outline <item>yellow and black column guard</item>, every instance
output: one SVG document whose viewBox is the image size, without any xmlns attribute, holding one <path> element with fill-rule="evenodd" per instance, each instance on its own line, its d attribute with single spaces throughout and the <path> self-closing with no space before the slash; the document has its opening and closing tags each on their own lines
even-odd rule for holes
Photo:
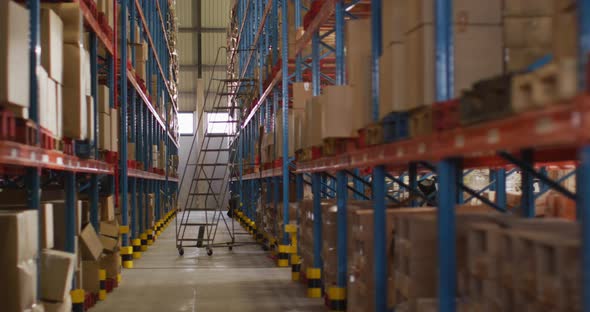
<svg viewBox="0 0 590 312">
<path fill-rule="evenodd" d="M 149 228 L 146 232 L 147 238 L 147 245 L 149 246 L 153 245 L 154 239 L 153 235 L 153 231 L 150 229 Z"/>
<path fill-rule="evenodd" d="M 292 254 L 291 256 L 292 276 L 292 280 L 295 281 L 299 281 L 300 277 L 301 263 L 300 257 L 296 254 Z"/>
<path fill-rule="evenodd" d="M 133 258 L 134 259 L 140 259 L 141 257 L 141 240 L 136 238 L 132 240 Z"/>
<path fill-rule="evenodd" d="M 84 290 L 82 289 L 76 289 L 70 291 L 70 295 L 72 300 L 72 312 L 84 312 L 85 294 Z"/>
<path fill-rule="evenodd" d="M 106 284 L 106 270 L 102 269 L 100 269 L 99 272 L 99 288 L 98 299 L 102 301 L 106 300 L 107 295 Z"/>
<path fill-rule="evenodd" d="M 306 275 L 308 283 L 307 288 L 307 297 L 312 298 L 321 298 L 322 294 L 321 268 L 307 268 Z"/>
<path fill-rule="evenodd" d="M 279 267 L 288 267 L 289 265 L 289 246 L 287 245 L 279 245 L 278 248 L 278 253 L 279 251 L 278 257 L 278 261 L 277 263 Z"/>
<path fill-rule="evenodd" d="M 286 233 L 295 234 L 297 233 L 297 226 L 294 224 L 287 224 L 284 226 L 284 230 Z"/>
<path fill-rule="evenodd" d="M 129 226 L 124 225 L 120 225 L 119 228 L 119 234 L 128 234 L 129 232 Z"/>
<path fill-rule="evenodd" d="M 126 247 L 121 247 L 120 253 L 121 255 L 123 268 L 132 269 L 133 267 L 133 248 L 130 246 L 124 246 Z"/>
<path fill-rule="evenodd" d="M 330 287 L 328 290 L 329 307 L 330 311 L 346 311 L 346 288 L 338 287 Z"/>
<path fill-rule="evenodd" d="M 148 246 L 147 239 L 147 235 L 146 233 L 142 233 L 141 235 L 140 233 L 140 247 L 141 245 L 140 249 L 142 252 L 147 251 L 147 244 Z"/>
</svg>

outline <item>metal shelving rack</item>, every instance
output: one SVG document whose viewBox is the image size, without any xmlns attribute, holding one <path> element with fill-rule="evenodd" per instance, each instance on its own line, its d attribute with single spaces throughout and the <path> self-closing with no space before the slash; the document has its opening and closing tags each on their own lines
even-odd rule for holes
<svg viewBox="0 0 590 312">
<path fill-rule="evenodd" d="M 348 178 L 353 177 L 357 191 L 366 183 L 355 183 L 363 179 L 355 169 L 372 168 L 371 193 L 374 204 L 375 284 L 375 311 L 385 311 L 387 302 L 385 221 L 386 181 L 391 181 L 410 192 L 417 191 L 418 173 L 426 170 L 438 175 L 438 185 L 439 311 L 455 311 L 456 286 L 455 231 L 455 205 L 463 201 L 461 194 L 464 190 L 479 198 L 478 191 L 468 189 L 458 179 L 468 168 L 494 168 L 497 203 L 486 202 L 494 208 L 506 211 L 506 169 L 517 168 L 523 172 L 522 217 L 534 217 L 533 176 L 549 187 L 577 201 L 577 217 L 582 226 L 583 311 L 590 311 L 590 227 L 583 216 L 590 204 L 590 98 L 587 94 L 587 60 L 590 49 L 590 0 L 578 0 L 579 40 L 579 65 L 580 95 L 568 103 L 489 122 L 389 144 L 378 145 L 339 155 L 296 164 L 296 169 L 288 158 L 283 158 L 280 166 L 255 173 L 245 173 L 240 163 L 239 175 L 235 177 L 233 190 L 240 195 L 242 213 L 251 219 L 255 218 L 257 195 L 247 195 L 258 189 L 253 186 L 264 183 L 274 190 L 274 204 L 282 202 L 284 224 L 289 224 L 288 201 L 289 172 L 295 173 L 298 199 L 302 198 L 303 183 L 310 180 L 304 175 L 310 175 L 314 199 L 314 267 L 321 269 L 321 223 L 320 199 L 329 190 L 327 173 L 335 173 L 338 211 L 338 287 L 346 287 L 346 207 Z M 265 82 L 260 79 L 260 94 L 255 102 L 242 104 L 248 112 L 236 143 L 244 159 L 251 159 L 258 136 L 257 127 L 262 124 L 267 130 L 272 128 L 279 101 L 283 109 L 283 120 L 287 120 L 289 97 L 289 82 L 302 80 L 302 73 L 310 68 L 314 96 L 318 96 L 324 83 L 345 84 L 343 29 L 346 17 L 357 14 L 372 15 L 372 97 L 370 107 L 374 121 L 379 117 L 379 58 L 381 54 L 381 0 L 353 1 L 325 0 L 314 1 L 314 10 L 302 7 L 300 0 L 236 0 L 233 8 L 234 24 L 238 26 L 237 46 L 234 52 L 240 78 L 253 76 L 252 66 L 258 66 L 261 73 L 269 54 L 274 54 L 272 60 L 277 60 L 277 28 L 278 8 L 282 9 L 283 23 L 287 22 L 285 5 L 295 5 L 297 27 L 301 26 L 302 15 L 307 9 L 308 21 L 304 34 L 296 42 L 297 58 L 288 62 L 287 48 L 281 51 L 281 68 Z M 453 91 L 452 72 L 452 0 L 435 0 L 436 93 L 438 102 L 449 100 Z M 535 167 L 557 163 L 576 164 L 577 194 L 570 193 Z M 283 140 L 283 156 L 288 154 L 288 125 L 286 121 L 280 132 Z M 335 32 L 336 45 L 329 47 L 320 42 L 326 32 Z M 335 56 L 335 68 L 321 68 L 320 62 Z M 278 200 L 276 187 L 280 178 L 283 182 L 284 198 Z M 312 56 L 301 55 L 303 48 L 311 42 Z M 287 29 L 283 27 L 282 46 L 288 46 Z M 409 175 L 409 184 L 404 184 L 402 174 Z"/>
<path fill-rule="evenodd" d="M 110 107 L 120 107 L 119 153 L 108 162 L 100 161 L 97 145 L 98 135 L 98 107 L 95 100 L 94 113 L 94 142 L 90 142 L 94 159 L 85 159 L 40 147 L 40 136 L 36 134 L 33 146 L 0 139 L 0 167 L 5 174 L 24 175 L 28 196 L 28 208 L 39 209 L 40 201 L 41 178 L 49 172 L 63 175 L 66 207 L 66 250 L 75 253 L 75 200 L 77 192 L 88 192 L 91 205 L 90 220 L 95 229 L 99 230 L 99 189 L 103 195 L 115 194 L 122 216 L 121 232 L 123 246 L 129 246 L 130 238 L 138 238 L 142 232 L 146 231 L 147 212 L 147 193 L 156 193 L 155 220 L 159 220 L 176 210 L 167 199 L 165 206 L 160 206 L 160 196 L 170 197 L 178 191 L 178 178 L 169 174 L 167 164 L 164 173 L 151 169 L 152 144 L 163 140 L 167 148 L 166 161 L 173 155 L 178 155 L 178 135 L 169 125 L 168 114 L 160 115 L 150 97 L 143 91 L 141 83 L 137 81 L 134 68 L 134 54 L 128 62 L 114 62 L 119 59 L 128 60 L 127 49 L 121 49 L 121 56 L 117 56 L 117 45 L 127 45 L 127 25 L 124 19 L 115 22 L 112 38 L 104 32 L 99 23 L 96 8 L 91 9 L 86 0 L 73 0 L 80 6 L 84 19 L 84 25 L 89 34 L 89 50 L 91 58 L 92 96 L 96 99 L 98 94 L 99 59 L 98 52 L 99 43 L 107 52 L 106 62 L 107 85 L 111 91 Z M 172 0 L 149 1 L 145 0 L 125 1 L 113 0 L 113 6 L 120 4 L 121 16 L 129 16 L 131 28 L 141 21 L 141 35 L 147 38 L 152 52 L 149 58 L 147 89 L 154 99 L 162 94 L 166 97 L 164 113 L 172 106 L 173 119 L 177 112 L 176 96 L 170 87 L 170 77 L 168 69 L 172 53 L 168 45 L 166 22 L 173 4 Z M 30 95 L 29 118 L 38 126 L 37 70 L 40 62 L 40 25 L 41 0 L 27 0 L 26 4 L 30 13 Z M 136 142 L 136 153 L 145 166 L 131 169 L 127 157 L 127 142 Z M 127 218 L 129 209 L 135 214 L 146 216 L 139 224 Z M 151 90 L 151 73 L 157 74 L 157 90 Z M 128 194 L 131 194 L 131 207 L 127 205 Z M 145 194 L 136 203 L 137 194 Z M 88 181 L 89 187 L 78 186 Z M 73 290 L 82 286 L 73 284 Z"/>
</svg>

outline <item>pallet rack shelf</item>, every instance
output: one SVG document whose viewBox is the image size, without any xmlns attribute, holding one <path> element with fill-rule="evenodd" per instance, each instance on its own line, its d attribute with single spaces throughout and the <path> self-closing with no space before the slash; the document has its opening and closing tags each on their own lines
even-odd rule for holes
<svg viewBox="0 0 590 312">
<path fill-rule="evenodd" d="M 335 192 L 338 208 L 338 247 L 346 237 L 346 191 L 350 175 L 356 190 L 367 186 L 371 188 L 374 210 L 375 311 L 387 311 L 385 224 L 386 180 L 411 191 L 417 189 L 418 173 L 425 170 L 438 175 L 439 194 L 438 209 L 439 286 L 438 296 L 439 311 L 455 311 L 456 265 L 455 252 L 455 207 L 465 186 L 456 179 L 470 168 L 489 168 L 494 170 L 497 208 L 506 208 L 505 179 L 509 169 L 517 168 L 523 174 L 523 217 L 534 216 L 533 176 L 551 188 L 577 201 L 578 219 L 582 223 L 583 309 L 590 310 L 590 226 L 581 216 L 588 206 L 590 193 L 589 98 L 585 88 L 580 88 L 579 96 L 571 101 L 493 121 L 387 144 L 355 149 L 333 156 L 300 162 L 284 157 L 281 167 L 245 174 L 244 165 L 258 166 L 253 156 L 260 135 L 259 126 L 270 132 L 273 128 L 278 108 L 282 107 L 284 121 L 287 117 L 290 96 L 289 83 L 302 81 L 302 71 L 311 70 L 313 96 L 320 95 L 322 86 L 329 83 L 345 84 L 343 31 L 345 19 L 354 16 L 372 16 L 372 96 L 367 107 L 377 122 L 379 114 L 379 64 L 382 51 L 381 0 L 355 1 L 322 0 L 313 2 L 310 8 L 304 7 L 301 0 L 236 0 L 232 8 L 234 29 L 238 32 L 231 55 L 229 68 L 236 70 L 236 77 L 241 79 L 254 77 L 253 67 L 257 67 L 259 75 L 259 91 L 253 101 L 241 101 L 246 111 L 234 147 L 240 157 L 239 174 L 234 177 L 232 190 L 240 197 L 242 218 L 255 220 L 260 185 L 267 184 L 267 200 L 283 211 L 283 224 L 289 224 L 288 185 L 294 173 L 298 200 L 302 198 L 303 182 L 311 184 L 314 196 L 314 227 L 321 230 L 320 198 Z M 451 0 L 435 0 L 436 102 L 448 101 L 453 89 L 451 78 L 453 65 Z M 297 40 L 295 58 L 282 48 L 278 55 L 278 10 L 282 9 L 283 25 L 287 23 L 287 6 L 295 7 L 295 28 L 300 29 L 305 10 L 305 30 Z M 586 86 L 586 67 L 590 44 L 586 39 L 590 30 L 590 0 L 577 0 L 579 26 L 579 86 Z M 578 193 L 569 192 L 534 168 L 551 165 L 576 167 Z M 282 155 L 288 155 L 288 126 L 285 121 L 282 129 L 276 129 L 276 135 L 282 136 Z M 262 73 L 270 54 L 276 69 L 263 82 Z M 338 254 L 338 272 L 346 272 L 346 248 Z M 367 167 L 371 172 L 370 182 L 356 183 L 363 178 L 359 172 Z M 329 32 L 336 37 L 333 45 L 320 42 Z M 281 46 L 288 47 L 287 30 L 282 27 Z M 339 274 L 338 287 L 346 287 L 345 275 Z M 323 59 L 334 61 L 334 67 L 321 67 Z M 282 178 L 283 198 L 278 198 L 278 185 Z M 321 248 L 315 248 L 314 261 L 321 258 Z M 300 55 L 311 44 L 311 57 Z M 334 174 L 335 185 L 329 186 L 328 174 Z M 314 246 L 321 245 L 318 235 L 314 235 Z M 321 262 L 315 262 L 311 266 L 321 269 Z M 277 241 L 287 242 L 286 237 L 277 237 Z M 403 176 L 409 177 L 409 184 L 403 183 Z M 320 55 L 322 47 L 330 51 Z"/>
<path fill-rule="evenodd" d="M 40 66 L 40 15 L 42 3 L 50 1 L 29 0 L 24 2 L 30 14 L 30 90 L 29 119 L 35 124 L 34 139 L 29 145 L 0 139 L 0 169 L 5 175 L 24 176 L 29 196 L 26 205 L 32 209 L 40 210 L 41 177 L 47 174 L 63 176 L 62 182 L 65 193 L 66 217 L 66 251 L 75 252 L 75 221 L 76 193 L 87 192 L 90 204 L 90 220 L 95 229 L 99 230 L 99 188 L 102 195 L 114 195 L 116 208 L 121 212 L 122 246 L 130 246 L 130 239 L 137 238 L 154 227 L 147 224 L 148 195 L 153 192 L 155 199 L 155 221 L 171 215 L 176 209 L 175 200 L 178 189 L 178 179 L 175 173 L 170 171 L 171 158 L 178 155 L 178 133 L 170 124 L 175 120 L 177 112 L 176 96 L 173 92 L 168 74 L 169 58 L 173 55 L 168 38 L 167 19 L 174 21 L 170 8 L 175 3 L 166 0 L 150 1 L 134 1 L 135 5 L 129 5 L 128 1 L 111 0 L 114 7 L 120 6 L 120 20 L 113 16 L 114 29 L 110 33 L 99 21 L 95 1 L 77 0 L 63 2 L 77 4 L 84 20 L 85 31 L 89 33 L 87 47 L 90 57 L 91 94 L 94 99 L 98 98 L 99 75 L 106 73 L 104 82 L 110 90 L 109 108 L 119 108 L 118 152 L 98 151 L 98 104 L 94 100 L 94 141 L 86 142 L 91 150 L 90 155 L 71 155 L 57 150 L 42 148 L 40 142 L 38 84 L 37 70 Z M 136 76 L 134 47 L 130 48 L 133 53 L 128 57 L 126 48 L 118 55 L 117 46 L 127 46 L 127 17 L 133 30 L 138 23 L 142 30 L 140 35 L 148 40 L 152 52 L 147 60 L 148 81 L 140 82 Z M 161 168 L 153 171 L 155 157 L 153 145 L 159 145 L 159 149 L 165 149 L 165 157 Z M 136 159 L 128 159 L 128 146 L 135 149 Z M 99 62 L 99 45 L 107 52 Z M 150 83 L 152 73 L 156 75 L 155 90 Z M 163 94 L 165 99 L 158 108 L 157 100 Z M 85 182 L 88 177 L 90 184 L 82 186 L 80 182 Z M 83 287 L 74 283 L 73 290 Z M 138 222 L 137 215 L 146 217 Z M 102 161 L 100 155 L 107 155 Z M 129 39 L 134 39 L 134 31 Z M 51 1 L 52 5 L 60 1 Z"/>
</svg>

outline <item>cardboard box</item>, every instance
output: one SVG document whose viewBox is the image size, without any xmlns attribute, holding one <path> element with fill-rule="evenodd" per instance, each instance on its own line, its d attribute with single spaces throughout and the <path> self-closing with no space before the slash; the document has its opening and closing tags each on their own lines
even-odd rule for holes
<svg viewBox="0 0 590 312">
<path fill-rule="evenodd" d="M 38 248 L 38 214 L 36 210 L 24 210 L 22 211 L 0 211 L 0 246 L 2 246 L 2 257 L 0 257 L 0 266 L 15 267 L 20 263 L 36 257 Z"/>
<path fill-rule="evenodd" d="M 119 244 L 118 239 L 102 235 L 101 234 L 99 238 L 104 250 L 104 251 L 109 252 L 117 251 L 119 247 Z"/>
<path fill-rule="evenodd" d="M 90 141 L 94 141 L 94 128 L 95 130 L 94 121 L 94 101 L 92 96 L 86 96 L 87 114 L 87 132 L 86 136 Z"/>
<path fill-rule="evenodd" d="M 84 48 L 84 65 L 83 69 L 84 79 L 83 77 L 85 94 L 86 96 L 90 96 L 92 95 L 91 90 L 91 74 L 90 65 L 91 63 L 90 58 L 90 54 L 88 50 Z"/>
<path fill-rule="evenodd" d="M 40 261 L 41 285 L 41 299 L 51 301 L 63 302 L 66 298 L 70 296 L 69 292 L 71 290 L 74 271 L 74 267 L 76 259 L 76 255 L 72 253 L 47 249 L 42 251 Z"/>
<path fill-rule="evenodd" d="M 40 109 L 45 116 L 43 119 L 45 119 L 46 128 L 51 131 L 54 136 L 58 136 L 58 128 L 57 124 L 58 120 L 57 116 L 57 110 L 61 115 L 61 104 L 62 103 L 58 104 L 58 87 L 56 82 L 49 77 L 47 80 L 47 99 L 45 102 L 47 106 Z"/>
<path fill-rule="evenodd" d="M 332 138 L 347 138 L 356 136 L 355 119 L 357 113 L 354 109 L 354 105 L 351 94 L 353 89 L 349 86 L 328 86 L 324 88 L 324 95 L 320 97 L 321 119 L 321 139 Z"/>
<path fill-rule="evenodd" d="M 547 48 L 542 48 L 533 47 L 529 48 L 510 48 L 506 49 L 506 70 L 510 72 L 519 71 L 525 69 L 539 59 L 545 56 L 550 52 Z"/>
<path fill-rule="evenodd" d="M 387 0 L 382 2 L 382 8 L 381 12 L 382 22 L 382 43 L 384 48 L 394 43 L 401 43 L 404 39 L 404 28 L 406 24 L 407 12 L 406 6 L 407 6 L 406 0 Z"/>
<path fill-rule="evenodd" d="M 71 312 L 72 310 L 72 303 L 71 296 L 69 296 L 62 302 L 41 301 L 45 312 Z"/>
<path fill-rule="evenodd" d="M 38 86 L 37 90 L 38 94 L 38 99 L 39 125 L 49 130 L 47 117 L 48 117 L 47 111 L 49 106 L 48 101 L 48 82 L 49 78 L 47 73 L 44 68 L 40 67 L 38 71 L 37 76 L 37 82 Z"/>
<path fill-rule="evenodd" d="M 537 0 L 533 1 L 525 0 L 511 0 L 509 1 L 504 1 L 504 16 L 509 17 L 517 16 L 518 17 L 548 16 L 552 14 L 554 10 L 554 0 Z"/>
<path fill-rule="evenodd" d="M 552 44 L 552 48 L 554 59 L 559 60 L 577 57 L 578 49 L 578 23 L 576 11 L 574 8 L 557 12 L 553 16 L 553 34 L 559 34 L 553 37 Z"/>
<path fill-rule="evenodd" d="M 117 275 L 121 273 L 121 258 L 120 254 L 117 250 L 116 252 L 103 254 L 100 259 L 100 268 L 106 271 L 107 278 L 113 279 L 117 279 Z"/>
<path fill-rule="evenodd" d="M 98 145 L 99 149 L 104 150 L 111 151 L 111 124 L 110 115 L 103 113 L 99 113 L 99 136 Z"/>
<path fill-rule="evenodd" d="M 113 195 L 106 197 L 102 197 L 100 198 L 101 214 L 101 220 L 104 221 L 113 221 L 115 218 L 115 209 L 114 196 Z"/>
<path fill-rule="evenodd" d="M 25 52 L 29 51 L 29 11 L 21 5 L 13 1 L 2 1 L 0 4 L 0 102 L 7 102 L 17 106 L 28 107 L 30 90 L 29 79 L 30 69 L 29 54 Z"/>
<path fill-rule="evenodd" d="M 379 118 L 381 119 L 389 113 L 393 111 L 401 111 L 405 110 L 406 101 L 405 97 L 406 91 L 405 62 L 405 48 L 403 43 L 395 43 L 391 45 L 383 48 L 380 65 L 380 101 Z"/>
<path fill-rule="evenodd" d="M 83 283 L 82 288 L 88 293 L 98 294 L 100 287 L 100 279 L 99 272 L 100 268 L 99 261 L 89 260 L 85 260 L 87 261 L 82 261 L 81 268 L 82 273 L 83 277 Z"/>
<path fill-rule="evenodd" d="M 511 17 L 504 20 L 504 38 L 505 46 L 511 48 L 540 47 L 551 47 L 553 36 L 553 17 Z"/>
<path fill-rule="evenodd" d="M 99 11 L 105 14 L 105 18 L 107 19 L 109 27 L 113 28 L 113 21 L 115 14 L 115 10 L 113 5 L 113 1 L 107 0 L 97 0 L 97 7 Z"/>
<path fill-rule="evenodd" d="M 80 250 L 83 260 L 98 260 L 103 250 L 103 246 L 93 226 L 89 222 L 84 228 L 80 234 L 79 237 L 81 243 Z"/>
<path fill-rule="evenodd" d="M 462 91 L 481 79 L 501 74 L 503 69 L 503 57 L 501 28 L 497 26 L 487 26 L 470 25 L 454 32 L 454 57 L 455 61 L 454 68 L 454 92 L 453 97 L 460 95 Z M 433 25 L 427 24 L 407 34 L 406 48 L 407 104 L 406 110 L 432 104 L 435 100 L 435 78 L 434 31 Z"/>
<path fill-rule="evenodd" d="M 100 223 L 100 233 L 101 235 L 114 238 L 118 238 L 119 234 L 119 226 L 116 221 L 107 222 L 103 221 L 101 222 Z"/>
<path fill-rule="evenodd" d="M 304 147 L 309 147 L 322 145 L 322 141 L 321 132 L 322 128 L 321 121 L 321 114 L 322 110 L 321 105 L 321 96 L 314 96 L 307 102 L 305 112 L 306 115 L 305 120 L 306 138 L 305 142 Z"/>
<path fill-rule="evenodd" d="M 118 109 L 111 108 L 110 118 L 111 120 L 111 132 L 110 130 L 111 138 L 111 150 L 114 152 L 118 152 L 119 150 L 118 133 L 119 135 L 119 114 Z"/>
<path fill-rule="evenodd" d="M 53 204 L 49 203 L 43 203 L 40 207 L 41 229 L 41 248 L 45 248 L 49 249 L 54 248 L 54 223 L 53 208 Z"/>
<path fill-rule="evenodd" d="M 17 265 L 9 266 L 3 266 L 2 275 L 2 283 L 0 283 L 0 299 L 2 303 L 2 311 L 13 312 L 29 311 L 30 308 L 36 303 L 37 297 L 37 262 L 33 259 L 28 259 L 21 262 Z"/>
<path fill-rule="evenodd" d="M 63 36 L 64 26 L 61 19 L 53 10 L 46 8 L 42 8 L 41 11 L 41 54 L 41 64 L 47 71 L 50 77 L 57 82 L 61 84 L 63 77 Z"/>
<path fill-rule="evenodd" d="M 288 112 L 288 156 L 294 156 L 296 139 L 295 134 L 295 130 L 296 126 L 295 117 L 296 115 L 301 116 L 304 114 L 304 110 L 300 109 L 289 109 Z M 282 135 L 277 136 L 277 157 L 283 157 L 283 139 Z M 283 115 L 282 109 L 278 111 L 277 120 L 277 129 L 279 129 L 279 132 L 282 133 L 283 125 Z"/>
<path fill-rule="evenodd" d="M 502 6 L 504 1 L 500 0 L 452 0 L 453 22 L 459 25 L 473 24 L 482 25 L 500 25 L 502 22 Z M 405 32 L 410 32 L 425 24 L 433 24 L 435 20 L 435 11 L 434 13 L 435 4 L 435 0 L 405 0 L 405 2 L 407 12 Z"/>
<path fill-rule="evenodd" d="M 56 138 L 61 139 L 63 135 L 63 94 L 62 85 L 58 83 L 55 84 L 56 88 L 56 109 L 54 113 L 52 113 L 56 115 L 56 132 L 55 134 Z"/>
<path fill-rule="evenodd" d="M 307 102 L 312 96 L 312 84 L 309 82 L 297 82 L 293 84 L 293 106 L 292 104 L 293 109 L 300 109 L 304 110 Z"/>
<path fill-rule="evenodd" d="M 109 88 L 105 85 L 99 84 L 98 89 L 98 99 L 97 104 L 99 113 L 104 113 L 108 115 L 110 115 L 110 92 Z"/>
<path fill-rule="evenodd" d="M 61 19 L 63 23 L 63 42 L 66 43 L 81 46 L 83 43 L 83 36 L 84 32 L 83 23 L 84 21 L 81 9 L 79 3 L 43 3 L 41 7 L 52 9 Z M 64 57 L 64 64 L 67 64 L 68 59 Z"/>
<path fill-rule="evenodd" d="M 63 134 L 65 137 L 77 139 L 85 139 L 87 132 L 87 111 L 84 76 L 84 66 L 86 66 L 84 59 L 84 49 L 79 46 L 65 44 L 64 47 L 64 61 L 63 104 L 63 119 L 69 121 L 64 123 Z"/>
</svg>

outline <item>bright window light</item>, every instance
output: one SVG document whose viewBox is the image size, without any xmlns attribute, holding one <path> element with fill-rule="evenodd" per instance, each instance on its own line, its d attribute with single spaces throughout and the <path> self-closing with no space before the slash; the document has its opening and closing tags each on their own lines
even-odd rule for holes
<svg viewBox="0 0 590 312">
<path fill-rule="evenodd" d="M 178 114 L 179 130 L 180 135 L 194 135 L 195 128 L 194 127 L 194 112 L 179 112 Z"/>
<path fill-rule="evenodd" d="M 232 127 L 233 123 L 228 122 L 230 118 L 228 113 L 207 113 L 207 120 L 208 121 L 207 128 L 207 133 L 214 134 L 227 134 L 232 133 Z"/>
</svg>

